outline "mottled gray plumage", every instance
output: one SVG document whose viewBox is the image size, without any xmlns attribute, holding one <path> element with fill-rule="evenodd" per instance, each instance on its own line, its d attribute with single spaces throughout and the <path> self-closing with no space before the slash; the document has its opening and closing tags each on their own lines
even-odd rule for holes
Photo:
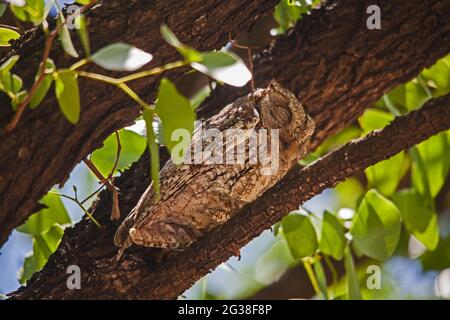
<svg viewBox="0 0 450 320">
<path fill-rule="evenodd" d="M 266 89 L 259 89 L 227 106 L 218 114 L 206 121 L 202 129 L 216 128 L 222 131 L 232 128 L 239 129 L 279 129 L 279 168 L 273 175 L 262 175 L 262 163 L 250 164 L 247 150 L 244 164 L 214 164 L 210 165 L 190 164 L 175 165 L 170 159 L 163 167 L 160 174 L 161 187 L 159 201 L 155 200 L 154 192 L 151 184 L 117 231 L 114 243 L 123 250 L 133 244 L 150 247 L 167 248 L 180 248 L 189 246 L 198 238 L 227 221 L 246 204 L 252 202 L 284 176 L 294 163 L 305 155 L 310 138 L 314 130 L 314 124 L 294 95 L 273 80 Z M 199 136 L 195 133 L 190 148 L 198 141 Z M 237 143 L 244 143 L 248 141 L 248 137 L 242 136 Z"/>
</svg>

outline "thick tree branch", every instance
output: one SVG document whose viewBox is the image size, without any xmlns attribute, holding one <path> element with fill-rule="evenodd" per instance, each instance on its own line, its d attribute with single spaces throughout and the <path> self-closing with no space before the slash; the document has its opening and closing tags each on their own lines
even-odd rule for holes
<svg viewBox="0 0 450 320">
<path fill-rule="evenodd" d="M 396 119 L 384 129 L 373 132 L 365 137 L 353 141 L 304 168 L 297 166 L 291 170 L 285 178 L 256 201 L 244 208 L 238 215 L 197 242 L 187 249 L 159 263 L 155 263 L 148 260 L 149 249 L 135 250 L 126 255 L 125 259 L 119 262 L 115 262 L 115 251 L 111 246 L 111 233 L 108 238 L 101 232 L 92 228 L 92 224 L 85 220 L 66 233 L 61 246 L 41 273 L 36 274 L 27 286 L 19 290 L 13 297 L 18 299 L 35 298 L 107 298 L 172 299 L 181 294 L 199 279 L 228 258 L 238 253 L 241 247 L 277 222 L 285 215 L 313 196 L 376 163 L 392 156 L 440 132 L 450 128 L 450 95 L 429 101 L 422 109 Z M 71 264 L 78 264 L 82 271 L 82 290 L 67 290 L 65 268 Z M 108 226 L 107 232 L 113 232 L 113 226 Z"/>
<path fill-rule="evenodd" d="M 332 1 L 330 7 L 315 12 L 301 21 L 293 32 L 278 40 L 270 50 L 262 54 L 255 62 L 257 85 L 274 77 L 297 93 L 309 113 L 313 115 L 318 127 L 313 145 L 318 145 L 327 137 L 354 120 L 366 107 L 371 105 L 387 90 L 412 78 L 423 68 L 428 66 L 448 52 L 450 47 L 450 1 L 378 1 L 383 11 L 383 30 L 368 31 L 365 27 L 365 8 L 371 1 Z M 18 297 L 27 298 L 72 298 L 76 297 L 147 298 L 173 297 L 227 257 L 237 252 L 239 248 L 255 235 L 251 226 L 248 230 L 235 221 L 227 228 L 236 232 L 223 233 L 225 245 L 209 237 L 178 257 L 173 257 L 159 265 L 149 264 L 148 270 L 143 267 L 146 263 L 148 250 L 135 250 L 119 265 L 115 264 L 113 257 L 116 251 L 112 243 L 112 237 L 117 226 L 109 221 L 110 201 L 108 193 L 103 192 L 95 206 L 95 214 L 106 227 L 100 230 L 84 220 L 73 229 L 67 230 L 60 249 L 51 258 L 44 271 L 37 275 Z M 144 157 L 116 181 L 122 193 L 120 205 L 122 212 L 128 212 L 135 204 L 148 185 L 148 157 Z M 84 289 L 79 292 L 67 291 L 65 284 L 65 268 L 70 264 L 78 264 L 82 268 Z M 202 108 L 202 114 L 210 114 L 242 92 L 224 88 L 218 90 L 208 104 Z M 271 222 L 270 218 L 276 211 L 276 207 L 269 207 L 267 226 Z M 248 210 L 242 213 L 243 219 L 252 213 Z M 168 275 L 180 273 L 172 279 Z M 178 278 L 185 272 L 185 279 Z M 189 269 L 178 269 L 188 265 Z"/>
<path fill-rule="evenodd" d="M 0 94 L 0 203 L 0 247 L 6 240 L 12 229 L 21 224 L 34 209 L 38 200 L 55 184 L 64 182 L 75 165 L 101 144 L 114 131 L 132 123 L 139 113 L 139 108 L 119 90 L 107 85 L 86 80 L 81 80 L 82 111 L 79 123 L 73 126 L 63 117 L 57 105 L 54 94 L 50 93 L 40 107 L 34 110 L 26 110 L 17 128 L 8 134 L 4 129 L 13 116 L 8 98 Z M 231 1 L 213 0 L 206 1 L 200 0 L 177 1 L 157 0 L 116 0 L 104 2 L 87 13 L 91 34 L 92 52 L 110 43 L 120 41 L 130 43 L 153 54 L 154 58 L 148 68 L 181 59 L 176 51 L 163 41 L 159 33 L 160 25 L 164 23 L 169 25 L 182 41 L 200 50 L 219 49 L 227 43 L 229 33 L 236 34 L 251 27 L 257 17 L 270 11 L 278 0 L 235 0 Z M 21 76 L 29 88 L 37 72 L 45 39 L 40 31 L 29 31 L 8 55 L 19 54 L 21 58 L 13 71 Z M 159 81 L 159 77 L 153 77 L 132 82 L 133 89 L 141 94 L 145 101 L 152 101 Z M 60 46 L 56 46 L 49 56 L 55 60 L 57 67 L 64 67 L 73 61 L 62 52 Z M 168 74 L 175 80 L 185 72 L 186 67 Z M 94 67 L 89 69 L 106 72 Z"/>
</svg>

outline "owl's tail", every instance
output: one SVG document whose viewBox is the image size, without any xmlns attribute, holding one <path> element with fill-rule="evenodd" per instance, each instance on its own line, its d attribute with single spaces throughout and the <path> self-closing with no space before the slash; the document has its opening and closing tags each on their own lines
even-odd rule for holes
<svg viewBox="0 0 450 320">
<path fill-rule="evenodd" d="M 133 226 L 135 222 L 136 212 L 136 208 L 134 208 L 127 217 L 118 228 L 114 237 L 114 242 L 116 246 L 120 248 L 118 252 L 117 259 L 117 261 L 119 261 L 125 250 L 130 247 L 133 243 L 130 237 L 129 232 L 129 231 Z"/>
</svg>

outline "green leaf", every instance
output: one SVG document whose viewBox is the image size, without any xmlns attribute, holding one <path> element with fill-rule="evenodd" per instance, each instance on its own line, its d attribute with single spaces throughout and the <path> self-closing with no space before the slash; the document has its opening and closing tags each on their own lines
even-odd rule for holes
<svg viewBox="0 0 450 320">
<path fill-rule="evenodd" d="M 64 115 L 70 122 L 74 124 L 78 122 L 80 113 L 80 100 L 78 82 L 78 76 L 76 72 L 71 70 L 66 69 L 64 70 L 60 70 L 54 74 L 56 78 L 55 85 L 55 93 L 61 110 Z"/>
<path fill-rule="evenodd" d="M 321 233 L 321 236 L 319 244 L 319 248 L 321 252 L 332 257 L 337 260 L 342 260 L 344 253 L 344 248 L 346 244 L 345 234 L 345 230 L 341 222 L 337 218 L 336 216 L 329 212 L 325 210 L 323 217 Z"/>
<path fill-rule="evenodd" d="M 170 45 L 176 48 L 180 48 L 183 45 L 176 36 L 170 29 L 167 25 L 163 24 L 160 28 L 160 32 L 163 39 Z"/>
<path fill-rule="evenodd" d="M 16 92 L 14 99 L 12 99 L 11 103 L 14 111 L 15 110 L 16 110 L 18 106 L 22 103 L 28 94 L 27 91 L 23 90 L 17 93 Z"/>
<path fill-rule="evenodd" d="M 11 93 L 16 94 L 22 89 L 23 83 L 22 79 L 17 75 L 15 74 L 1 74 L 1 82 L 3 85 L 6 91 L 13 92 Z"/>
<path fill-rule="evenodd" d="M 64 229 L 59 225 L 58 224 L 54 224 L 51 229 L 47 232 L 42 234 L 42 235 L 35 237 L 42 237 L 42 240 L 44 240 L 47 246 L 50 250 L 50 254 L 56 251 L 64 233 Z"/>
<path fill-rule="evenodd" d="M 87 24 L 86 19 L 84 15 L 78 15 L 80 16 L 76 17 L 75 24 L 78 26 L 77 31 L 86 56 L 86 57 L 90 57 L 91 53 L 90 46 L 89 34 L 87 28 Z"/>
<path fill-rule="evenodd" d="M 107 46 L 101 49 L 94 54 L 93 54 L 91 58 L 93 62 L 105 69 L 115 71 L 135 71 L 151 61 L 153 57 L 152 55 L 140 49 L 125 43 L 118 42 Z"/>
<path fill-rule="evenodd" d="M 80 57 L 74 46 L 71 37 L 67 24 L 64 24 L 59 32 L 59 38 L 62 46 L 65 52 L 69 55 L 75 58 L 76 58 Z M 58 20 L 58 24 L 59 24 L 63 23 L 64 19 L 64 18 L 60 12 L 61 16 Z"/>
<path fill-rule="evenodd" d="M 0 47 L 6 47 L 11 46 L 10 41 L 13 40 L 20 38 L 20 34 L 17 32 L 13 30 L 8 28 L 0 27 Z"/>
<path fill-rule="evenodd" d="M 366 134 L 374 130 L 383 128 L 391 122 L 395 118 L 392 114 L 388 112 L 372 108 L 367 110 L 358 120 L 360 126 L 363 130 L 363 133 Z"/>
<path fill-rule="evenodd" d="M 5 4 L 0 4 L 0 17 L 2 17 L 7 7 L 7 5 Z"/>
<path fill-rule="evenodd" d="M 173 135 L 176 130 L 187 130 L 191 135 L 193 131 L 196 115 L 190 104 L 189 100 L 180 94 L 173 83 L 164 77 L 161 81 L 159 89 L 155 112 L 161 120 L 163 127 L 163 133 L 164 141 L 169 150 L 172 151 L 173 149 L 179 142 L 174 140 L 176 138 Z M 174 154 L 171 156 L 175 163 L 179 164 L 182 161 L 184 154 Z"/>
<path fill-rule="evenodd" d="M 384 194 L 388 196 L 393 194 L 397 188 L 400 181 L 407 171 L 409 163 L 404 161 L 406 160 L 404 152 L 402 152 L 386 160 L 380 162 L 366 169 L 365 171 L 368 182 L 369 188 L 376 188 Z M 394 116 L 390 113 L 376 109 L 369 109 L 358 119 L 364 134 L 367 134 L 374 130 L 383 128 L 393 120 Z"/>
<path fill-rule="evenodd" d="M 423 77 L 428 80 L 433 82 L 436 87 L 436 91 L 435 95 L 440 96 L 448 94 L 450 91 L 450 55 L 447 55 L 446 57 L 437 61 L 435 65 L 428 69 L 425 69 L 422 73 Z"/>
<path fill-rule="evenodd" d="M 297 214 L 288 214 L 282 221 L 283 234 L 288 244 L 289 249 L 293 257 L 298 259 L 306 257 L 312 254 L 317 250 L 318 246 L 317 238 L 315 230 L 309 218 L 303 215 Z"/>
<path fill-rule="evenodd" d="M 423 166 L 416 162 L 419 160 L 415 158 L 412 170 L 412 179 L 414 187 L 422 194 L 426 196 L 426 182 L 427 180 L 429 185 L 428 187 L 433 198 L 436 197 L 444 184 L 448 174 L 450 165 L 450 142 L 446 131 L 432 137 L 416 146 L 421 159 L 423 162 Z M 423 178 L 422 174 L 426 175 L 425 179 Z"/>
<path fill-rule="evenodd" d="M 46 62 L 45 68 L 45 72 L 44 73 L 46 74 L 44 78 L 38 87 L 30 101 L 29 106 L 32 110 L 33 109 L 40 105 L 40 104 L 45 97 L 50 88 L 53 81 L 53 78 L 52 73 L 56 70 L 55 65 L 52 59 L 48 58 Z M 35 78 L 35 82 L 39 78 L 39 74 L 37 74 Z"/>
<path fill-rule="evenodd" d="M 413 234 L 415 238 L 419 240 L 428 250 L 435 250 L 439 241 L 439 230 L 438 221 L 436 213 L 425 206 L 426 201 L 422 195 L 416 191 L 411 189 L 403 190 L 397 193 L 393 197 L 393 199 L 399 209 L 405 226 L 409 232 Z"/>
<path fill-rule="evenodd" d="M 240 87 L 245 85 L 253 76 L 242 60 L 238 56 L 231 52 L 218 51 L 214 52 L 210 52 L 202 53 L 202 60 L 190 64 L 195 69 L 211 77 L 216 80 L 220 81 L 233 86 Z"/>
<path fill-rule="evenodd" d="M 146 147 L 146 142 L 145 138 L 134 132 L 129 130 L 120 130 L 118 133 L 121 146 L 121 150 L 115 173 L 119 171 L 127 168 L 133 163 L 139 159 Z M 93 152 L 91 160 L 102 174 L 103 176 L 107 177 L 113 168 L 116 160 L 118 144 L 116 134 L 114 133 L 107 138 L 103 143 L 103 147 Z"/>
<path fill-rule="evenodd" d="M 31 252 L 30 254 L 26 256 L 24 262 L 23 266 L 19 272 L 19 283 L 23 285 L 26 283 L 37 270 L 37 264 L 36 257 Z"/>
<path fill-rule="evenodd" d="M 392 195 L 396 190 L 401 180 L 408 170 L 407 166 L 410 162 L 406 162 L 405 152 L 401 152 L 386 160 L 379 162 L 376 164 L 365 169 L 365 173 L 368 181 L 369 188 L 375 188 L 387 196 Z"/>
<path fill-rule="evenodd" d="M 409 82 L 396 88 L 387 94 L 388 99 L 393 103 L 396 109 L 400 109 L 404 112 L 420 108 L 423 104 L 428 98 L 427 93 L 422 85 L 421 86 L 417 79 Z"/>
<path fill-rule="evenodd" d="M 348 300 L 361 300 L 361 295 L 360 291 L 359 284 L 356 272 L 352 255 L 349 246 L 346 246 L 344 253 L 344 265 L 346 273 L 346 278 L 347 294 Z"/>
<path fill-rule="evenodd" d="M 314 0 L 310 1 L 310 5 L 304 0 L 295 1 L 293 0 L 281 0 L 275 8 L 274 17 L 279 26 L 276 30 L 277 34 L 281 34 L 285 32 L 289 29 L 293 27 L 298 20 L 314 6 L 320 2 L 320 0 Z"/>
<path fill-rule="evenodd" d="M 64 231 L 59 225 L 55 223 L 47 232 L 33 236 L 33 254 L 26 257 L 22 268 L 19 272 L 19 282 L 23 284 L 28 280 L 29 280 L 34 273 L 42 269 L 45 264 L 50 256 L 57 248 L 62 238 Z"/>
<path fill-rule="evenodd" d="M 314 271 L 316 275 L 319 287 L 319 288 L 324 299 L 327 300 L 329 299 L 328 292 L 327 283 L 325 273 L 321 263 L 320 259 L 316 259 L 314 263 Z"/>
<path fill-rule="evenodd" d="M 175 35 L 170 29 L 167 25 L 163 24 L 160 29 L 161 34 L 163 39 L 170 45 L 177 49 L 178 52 L 184 57 L 186 61 L 192 62 L 199 61 L 202 59 L 202 54 L 196 50 L 185 45 L 181 43 Z"/>
<path fill-rule="evenodd" d="M 33 253 L 36 258 L 37 264 L 37 271 L 39 271 L 45 264 L 50 256 L 57 248 L 64 232 L 62 228 L 59 225 L 55 224 L 48 232 L 40 235 L 35 235 L 33 241 Z"/>
<path fill-rule="evenodd" d="M 160 187 L 159 173 L 160 169 L 159 151 L 159 147 L 156 141 L 156 137 L 153 128 L 153 123 L 154 115 L 153 111 L 149 110 L 143 110 L 143 117 L 146 124 L 147 140 L 148 147 L 150 154 L 151 159 L 150 160 L 150 171 L 152 179 L 152 184 L 155 194 L 157 198 L 159 197 Z"/>
<path fill-rule="evenodd" d="M 19 59 L 20 58 L 19 55 L 14 55 L 12 56 L 0 66 L 0 72 L 2 75 L 6 75 L 9 74 L 11 69 L 12 69 Z"/>
<path fill-rule="evenodd" d="M 372 189 L 367 192 L 358 209 L 358 213 L 354 216 L 351 232 L 353 236 L 354 245 L 363 253 L 368 256 L 380 260 L 384 260 L 392 255 L 396 247 L 400 237 L 401 226 L 400 213 L 395 205 L 375 190 Z"/>
<path fill-rule="evenodd" d="M 440 271 L 445 269 L 450 268 L 450 237 L 448 234 L 447 237 L 440 239 L 439 243 L 437 247 L 434 251 L 428 251 L 423 254 L 420 258 L 422 264 L 425 271 L 431 270 L 435 270 Z"/>
<path fill-rule="evenodd" d="M 52 193 L 48 193 L 47 195 L 43 197 L 40 203 L 46 206 L 48 208 L 43 209 L 38 212 L 31 215 L 23 225 L 20 226 L 15 230 L 25 233 L 33 235 L 39 235 L 46 232 L 51 229 L 54 224 L 64 225 L 67 224 L 71 224 L 71 220 L 65 207 L 63 203 L 60 198 L 60 196 Z"/>
<path fill-rule="evenodd" d="M 79 3 L 83 5 L 86 5 L 90 3 L 92 1 L 90 0 L 76 0 L 75 2 Z"/>
<path fill-rule="evenodd" d="M 258 260 L 255 267 L 255 277 L 256 281 L 265 285 L 271 284 L 279 280 L 289 267 L 294 262 L 284 241 L 277 241 L 269 248 L 265 252 Z"/>
<path fill-rule="evenodd" d="M 357 204 L 357 200 L 358 200 L 365 190 L 360 181 L 354 177 L 350 177 L 345 180 L 337 185 L 334 190 L 338 193 L 339 199 L 338 197 L 339 202 L 338 206 L 342 208 L 356 208 Z"/>
<path fill-rule="evenodd" d="M 45 3 L 44 0 L 26 0 L 26 5 L 22 6 L 11 5 L 11 10 L 18 19 L 25 22 L 32 22 L 36 24 L 41 22 L 44 16 Z"/>
</svg>

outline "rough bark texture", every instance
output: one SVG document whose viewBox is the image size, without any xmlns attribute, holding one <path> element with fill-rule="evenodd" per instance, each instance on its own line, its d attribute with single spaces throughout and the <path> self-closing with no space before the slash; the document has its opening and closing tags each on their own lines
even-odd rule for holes
<svg viewBox="0 0 450 320">
<path fill-rule="evenodd" d="M 365 137 L 353 141 L 304 168 L 296 167 L 278 184 L 253 203 L 245 207 L 239 214 L 186 249 L 159 263 L 154 263 L 148 260 L 147 250 L 141 249 L 127 254 L 122 261 L 116 262 L 114 249 L 110 242 L 114 227 L 110 223 L 102 232 L 94 226 L 88 220 L 84 220 L 75 227 L 67 231 L 60 247 L 43 270 L 33 277 L 27 286 L 19 290 L 13 297 L 18 299 L 41 298 L 115 299 L 119 298 L 136 299 L 175 299 L 199 279 L 231 256 L 237 254 L 242 246 L 281 219 L 286 213 L 298 208 L 298 205 L 348 177 L 368 167 L 418 143 L 437 133 L 450 128 L 450 95 L 429 102 L 421 109 L 399 118 L 382 130 L 378 130 Z M 82 290 L 68 290 L 66 286 L 66 276 L 65 269 L 73 263 L 81 267 Z M 108 224 L 107 214 L 103 213 L 100 218 L 102 223 Z M 120 179 L 132 183 L 133 179 L 126 175 Z M 140 167 L 135 166 L 128 174 Z"/>
<path fill-rule="evenodd" d="M 37 202 L 54 184 L 64 182 L 75 165 L 94 149 L 100 146 L 103 140 L 116 130 L 132 123 L 138 114 L 139 108 L 126 96 L 116 88 L 88 80 L 81 80 L 82 111 L 79 123 L 75 126 L 68 123 L 59 110 L 53 94 L 49 94 L 47 99 L 34 111 L 27 110 L 18 127 L 11 133 L 4 132 L 4 128 L 13 115 L 7 98 L 3 93 L 0 97 L 0 199 L 0 246 L 5 242 L 11 230 L 22 223 L 35 207 Z M 112 1 L 101 1 L 101 5 L 88 12 L 91 35 L 92 52 L 112 42 L 121 41 L 130 43 L 153 54 L 154 59 L 149 66 L 156 66 L 175 61 L 180 58 L 174 49 L 164 43 L 160 36 L 159 27 L 164 23 L 169 25 L 182 41 L 201 50 L 219 49 L 227 43 L 229 33 L 236 34 L 249 28 L 257 17 L 271 10 L 278 0 L 237 0 L 231 1 L 211 0 L 207 1 L 197 0 L 179 1 L 153 0 L 116 0 Z M 33 80 L 41 58 L 44 41 L 41 32 L 29 32 L 9 55 L 19 54 L 21 59 L 13 71 L 21 76 L 29 87 Z M 159 78 L 153 77 L 133 82 L 132 87 L 147 101 L 153 100 Z M 51 55 L 58 67 L 66 66 L 71 61 L 57 46 Z M 170 73 L 173 80 L 178 78 L 186 68 Z M 102 74 L 106 71 L 94 68 Z"/>
<path fill-rule="evenodd" d="M 410 79 L 422 69 L 450 51 L 450 1 L 387 1 L 377 1 L 383 10 L 382 30 L 368 31 L 365 26 L 365 9 L 370 1 L 333 1 L 331 6 L 317 11 L 302 20 L 292 32 L 277 41 L 273 48 L 261 55 L 255 62 L 257 84 L 261 84 L 275 77 L 297 94 L 307 110 L 314 118 L 317 128 L 314 140 L 315 145 L 352 121 L 367 107 L 374 103 L 384 92 Z M 253 205 L 223 227 L 196 244 L 189 250 L 160 264 L 148 262 L 147 255 L 151 250 L 131 251 L 119 265 L 114 262 L 115 250 L 112 239 L 117 226 L 109 221 L 110 201 L 108 193 L 102 192 L 94 213 L 105 226 L 100 230 L 85 220 L 66 232 L 60 248 L 51 258 L 43 272 L 38 273 L 16 298 L 173 298 L 210 270 L 235 253 L 246 243 L 298 204 L 344 177 L 333 174 L 350 175 L 354 172 L 350 163 L 329 162 L 326 166 L 315 166 L 302 173 L 303 179 L 295 180 L 296 171 Z M 130 211 L 148 185 L 148 157 L 146 155 L 117 181 L 122 192 L 121 205 L 122 212 Z M 365 155 L 356 148 L 355 168 L 381 160 L 389 154 L 384 152 L 398 152 L 394 148 L 405 148 L 422 139 L 410 130 L 402 138 L 383 145 L 380 138 L 378 148 L 371 149 L 371 144 L 366 145 L 370 153 Z M 224 88 L 218 90 L 201 110 L 202 114 L 211 114 L 238 95 L 243 95 L 242 91 Z M 82 270 L 83 279 L 81 291 L 68 291 L 65 285 L 66 277 L 65 268 L 71 264 L 78 264 Z M 303 183 L 300 188 L 291 190 L 291 183 Z M 271 195 L 277 200 L 270 205 Z M 445 119 L 440 119 L 448 122 L 448 108 Z M 292 200 L 292 204 L 286 204 L 284 200 Z M 282 201 L 284 206 L 275 206 Z"/>
</svg>

